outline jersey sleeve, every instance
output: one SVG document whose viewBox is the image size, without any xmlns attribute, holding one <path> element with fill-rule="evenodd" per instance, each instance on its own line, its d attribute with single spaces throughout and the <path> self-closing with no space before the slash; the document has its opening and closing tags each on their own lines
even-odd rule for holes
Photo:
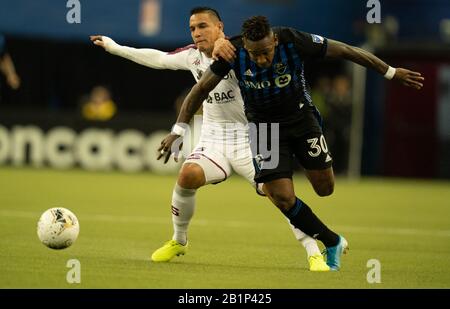
<svg viewBox="0 0 450 309">
<path fill-rule="evenodd" d="M 181 48 L 169 53 L 154 49 L 145 49 L 147 48 L 140 49 L 119 45 L 107 51 L 113 54 L 128 59 L 137 63 L 151 68 L 158 69 L 185 70 L 190 70 L 188 59 L 189 59 L 190 51 L 195 47 L 191 45 Z"/>
<path fill-rule="evenodd" d="M 291 28 L 282 28 L 281 33 L 282 37 L 286 37 L 288 40 L 293 42 L 298 52 L 307 58 L 311 59 L 316 58 L 321 58 L 325 57 L 327 49 L 328 41 L 327 39 L 319 35 L 304 32 Z"/>
</svg>

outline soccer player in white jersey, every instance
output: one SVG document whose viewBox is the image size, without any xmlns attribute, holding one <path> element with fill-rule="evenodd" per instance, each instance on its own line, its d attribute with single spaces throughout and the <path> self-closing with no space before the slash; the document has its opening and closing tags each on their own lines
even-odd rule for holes
<svg viewBox="0 0 450 309">
<path fill-rule="evenodd" d="M 185 255 L 188 245 L 187 230 L 195 209 L 195 197 L 197 189 L 208 184 L 214 184 L 224 181 L 231 175 L 233 171 L 242 176 L 255 186 L 254 178 L 255 172 L 249 143 L 247 121 L 243 108 L 243 102 L 235 74 L 232 70 L 217 86 L 203 103 L 203 121 L 199 143 L 183 164 L 173 191 L 172 200 L 172 218 L 174 230 L 173 238 L 152 254 L 152 260 L 156 262 L 167 262 L 176 256 Z M 157 69 L 190 70 L 197 82 L 212 62 L 212 53 L 215 41 L 223 35 L 223 24 L 217 11 L 207 7 L 197 7 L 192 10 L 189 25 L 194 44 L 178 49 L 171 53 L 167 53 L 153 49 L 137 49 L 119 45 L 107 37 L 98 35 L 90 37 L 93 42 L 113 54 L 126 58 L 142 65 Z M 297 240 L 301 242 L 307 252 L 309 264 L 311 271 L 328 271 L 329 267 L 323 259 L 315 240 L 296 228 L 290 225 Z M 184 128 L 173 128 L 176 134 L 183 135 Z M 256 188 L 258 193 L 262 194 L 261 188 Z"/>
</svg>

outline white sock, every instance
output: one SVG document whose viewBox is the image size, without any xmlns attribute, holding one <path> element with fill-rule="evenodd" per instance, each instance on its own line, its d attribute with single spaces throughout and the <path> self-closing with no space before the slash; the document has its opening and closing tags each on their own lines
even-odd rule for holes
<svg viewBox="0 0 450 309">
<path fill-rule="evenodd" d="M 179 243 L 185 245 L 187 242 L 187 232 L 188 226 L 192 217 L 194 213 L 195 207 L 195 199 L 196 189 L 187 189 L 183 188 L 176 183 L 173 191 L 172 200 L 172 217 L 174 232 L 172 239 L 177 241 Z"/>
<path fill-rule="evenodd" d="M 290 226 L 294 234 L 296 239 L 303 245 L 306 250 L 307 254 L 308 257 L 319 254 L 320 255 L 321 253 L 319 248 L 317 244 L 317 241 L 289 223 Z"/>
</svg>

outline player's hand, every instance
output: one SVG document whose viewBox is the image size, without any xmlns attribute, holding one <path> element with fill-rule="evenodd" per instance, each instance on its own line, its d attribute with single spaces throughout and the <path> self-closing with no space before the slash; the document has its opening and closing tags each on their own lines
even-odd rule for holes
<svg viewBox="0 0 450 309">
<path fill-rule="evenodd" d="M 183 138 L 181 136 L 172 134 L 168 134 L 161 143 L 161 145 L 158 149 L 159 155 L 158 154 L 157 160 L 162 159 L 160 158 L 165 157 L 164 162 L 165 165 L 168 161 L 172 153 L 174 153 L 174 161 L 178 163 L 178 154 L 182 147 Z"/>
<path fill-rule="evenodd" d="M 420 90 L 423 86 L 424 77 L 421 76 L 421 73 L 408 70 L 409 69 L 400 68 L 396 68 L 396 72 L 393 78 L 393 79 L 398 81 L 404 85 L 410 87 Z"/>
<path fill-rule="evenodd" d="M 233 62 L 236 56 L 235 53 L 236 49 L 230 41 L 224 38 L 220 38 L 214 42 L 214 49 L 212 55 L 213 60 L 218 60 L 219 58 L 220 57 L 224 59 L 228 62 Z"/>
<path fill-rule="evenodd" d="M 107 51 L 109 52 L 113 52 L 115 48 L 119 46 L 115 41 L 110 38 L 106 36 L 98 35 L 92 35 L 91 37 L 90 35 L 90 40 L 96 45 L 102 47 Z"/>
<path fill-rule="evenodd" d="M 100 46 L 106 49 L 105 46 L 105 42 L 103 40 L 103 36 L 99 35 L 92 35 L 91 34 L 90 39 L 95 45 Z"/>
</svg>

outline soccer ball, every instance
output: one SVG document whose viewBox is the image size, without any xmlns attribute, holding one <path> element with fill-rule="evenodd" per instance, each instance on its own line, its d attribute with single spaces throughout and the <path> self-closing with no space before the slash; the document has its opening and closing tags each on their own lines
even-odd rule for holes
<svg viewBox="0 0 450 309">
<path fill-rule="evenodd" d="M 72 245 L 78 237 L 79 231 L 79 223 L 77 217 L 69 209 L 58 207 L 46 210 L 41 216 L 38 222 L 37 231 L 38 236 L 41 242 L 48 247 L 54 249 L 63 249 Z"/>
</svg>

